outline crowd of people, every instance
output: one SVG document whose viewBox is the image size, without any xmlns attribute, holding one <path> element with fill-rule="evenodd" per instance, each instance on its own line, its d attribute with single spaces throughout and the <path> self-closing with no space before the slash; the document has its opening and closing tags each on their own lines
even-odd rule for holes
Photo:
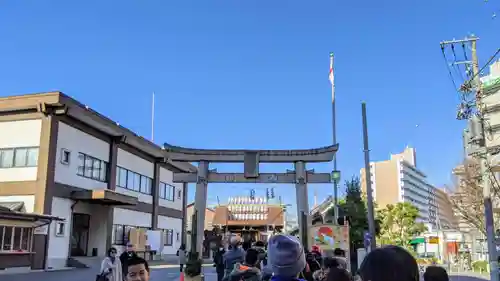
<svg viewBox="0 0 500 281">
<path fill-rule="evenodd" d="M 419 268 L 415 259 L 409 252 L 399 246 L 386 246 L 373 250 L 365 257 L 356 274 L 351 274 L 347 267 L 348 263 L 345 257 L 345 253 L 340 249 L 335 249 L 332 255 L 324 255 L 316 246 L 309 251 L 304 248 L 296 236 L 276 235 L 270 238 L 267 244 L 260 241 L 250 245 L 241 243 L 240 237 L 232 237 L 227 247 L 219 247 L 214 256 L 214 266 L 217 273 L 218 281 L 420 281 L 421 278 Z M 109 249 L 107 257 L 102 261 L 101 272 L 97 277 L 97 281 L 149 281 L 150 271 L 147 261 L 139 257 L 134 251 L 132 245 L 128 245 L 125 252 L 118 256 L 115 248 Z M 424 281 L 449 281 L 448 274 L 444 268 L 437 266 L 428 266 L 423 276 Z M 178 251 L 181 275 L 185 261 L 185 248 L 183 245 Z"/>
<path fill-rule="evenodd" d="M 245 245 L 240 241 L 239 237 L 233 237 L 227 248 L 221 247 L 214 256 L 214 265 L 217 271 L 218 281 L 364 281 L 419 281 L 421 277 L 418 265 L 414 257 L 406 250 L 397 246 L 385 246 L 371 251 L 364 259 L 356 273 L 352 274 L 348 269 L 348 264 L 345 253 L 342 249 L 335 249 L 332 254 L 323 254 L 318 247 L 313 246 L 311 250 L 305 249 L 296 237 L 284 235 L 275 235 L 270 238 L 267 245 L 262 242 L 256 242 L 253 246 Z M 449 281 L 448 274 L 444 268 L 437 266 L 429 266 L 423 276 L 424 281 Z"/>
</svg>

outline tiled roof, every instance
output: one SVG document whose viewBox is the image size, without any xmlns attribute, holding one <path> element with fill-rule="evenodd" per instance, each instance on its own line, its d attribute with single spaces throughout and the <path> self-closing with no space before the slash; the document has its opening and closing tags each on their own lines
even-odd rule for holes
<svg viewBox="0 0 500 281">
<path fill-rule="evenodd" d="M 0 202 L 0 207 L 3 209 L 7 209 L 11 211 L 21 212 L 25 212 L 24 206 L 24 202 Z"/>
</svg>

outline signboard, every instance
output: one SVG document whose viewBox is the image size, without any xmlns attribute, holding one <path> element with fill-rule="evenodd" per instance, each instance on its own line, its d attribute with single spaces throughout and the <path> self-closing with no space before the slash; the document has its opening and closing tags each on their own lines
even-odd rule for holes
<svg viewBox="0 0 500 281">
<path fill-rule="evenodd" d="M 259 173 L 258 176 L 249 178 L 243 173 L 223 173 L 209 172 L 207 179 L 207 183 L 284 183 L 295 184 L 296 180 L 295 173 Z M 315 183 L 331 183 L 331 177 L 330 173 L 307 173 L 307 182 L 312 184 Z M 174 173 L 173 182 L 179 182 L 196 183 L 198 179 L 197 173 Z"/>
<path fill-rule="evenodd" d="M 427 238 L 428 243 L 431 244 L 439 244 L 439 237 L 433 236 L 431 236 Z"/>
<path fill-rule="evenodd" d="M 150 250 L 160 252 L 162 252 L 163 248 L 162 237 L 162 231 L 158 230 L 148 230 L 146 233 L 146 245 L 150 245 Z"/>
<path fill-rule="evenodd" d="M 350 253 L 349 230 L 349 226 L 347 225 L 321 224 L 312 226 L 309 230 L 309 236 L 312 241 L 311 245 L 318 246 L 322 252 L 331 252 L 337 248 L 343 249 L 346 255 L 347 266 L 350 270 Z"/>
<path fill-rule="evenodd" d="M 349 227 L 345 226 L 329 224 L 323 224 L 311 227 L 310 232 L 310 236 L 313 240 L 313 245 L 317 245 L 321 249 L 328 250 L 332 250 L 338 248 L 345 250 L 349 250 Z"/>
<path fill-rule="evenodd" d="M 35 228 L 34 229 L 34 234 L 37 235 L 47 235 L 48 233 L 49 225 L 51 224 L 44 224 L 46 225 L 39 226 Z"/>
</svg>

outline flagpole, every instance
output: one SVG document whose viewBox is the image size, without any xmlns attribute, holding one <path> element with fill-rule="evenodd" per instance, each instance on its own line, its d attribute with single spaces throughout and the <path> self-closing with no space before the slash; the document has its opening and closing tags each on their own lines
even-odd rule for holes
<svg viewBox="0 0 500 281">
<path fill-rule="evenodd" d="M 334 145 L 337 144 L 336 135 L 336 107 L 335 94 L 334 71 L 334 55 L 332 51 L 330 54 L 330 71 L 331 93 L 332 117 L 332 141 Z M 334 197 L 335 219 L 334 223 L 337 223 L 339 213 L 338 202 L 338 179 L 335 177 L 333 180 Z M 336 154 L 334 154 L 333 161 L 333 172 L 337 171 L 337 161 Z"/>
<path fill-rule="evenodd" d="M 155 94 L 153 90 L 152 97 L 152 102 L 151 107 L 152 105 L 151 112 L 151 141 L 154 142 L 154 127 L 155 109 Z"/>
</svg>

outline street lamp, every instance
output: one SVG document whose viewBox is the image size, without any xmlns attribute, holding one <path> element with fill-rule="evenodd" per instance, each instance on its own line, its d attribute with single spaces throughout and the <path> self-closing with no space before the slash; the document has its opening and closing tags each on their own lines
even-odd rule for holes
<svg viewBox="0 0 500 281">
<path fill-rule="evenodd" d="M 341 172 L 337 170 L 333 170 L 335 171 L 332 171 L 331 176 L 331 180 L 335 183 L 339 183 L 341 178 Z"/>
<path fill-rule="evenodd" d="M 338 170 L 333 170 L 331 174 L 331 180 L 333 181 L 334 185 L 334 196 L 335 194 L 334 203 L 334 221 L 337 222 L 339 213 L 338 204 L 337 191 L 338 185 L 340 181 L 341 177 L 341 172 Z"/>
</svg>

